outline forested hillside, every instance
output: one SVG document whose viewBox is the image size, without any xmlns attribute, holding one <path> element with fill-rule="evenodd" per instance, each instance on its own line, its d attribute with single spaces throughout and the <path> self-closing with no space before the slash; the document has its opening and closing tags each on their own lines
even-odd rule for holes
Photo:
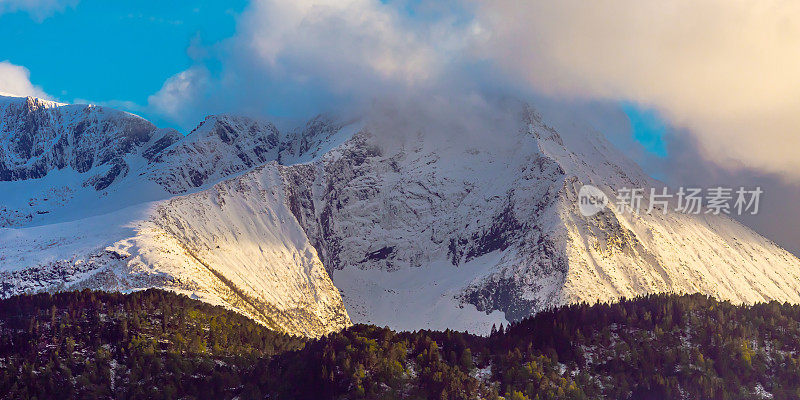
<svg viewBox="0 0 800 400">
<path fill-rule="evenodd" d="M 165 291 L 150 290 L 126 295 L 91 291 L 17 296 L 0 301 L 0 398 L 146 398 L 395 399 L 710 399 L 800 399 L 800 306 L 773 303 L 742 307 L 700 296 L 655 295 L 614 304 L 577 305 L 544 312 L 484 337 L 449 331 L 396 332 L 375 326 L 361 325 L 314 340 L 295 338 L 269 330 L 236 313 Z"/>
</svg>

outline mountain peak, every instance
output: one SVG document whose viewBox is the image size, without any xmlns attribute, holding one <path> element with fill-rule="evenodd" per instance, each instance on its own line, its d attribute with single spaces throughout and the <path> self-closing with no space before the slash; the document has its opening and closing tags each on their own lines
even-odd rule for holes
<svg viewBox="0 0 800 400">
<path fill-rule="evenodd" d="M 534 108 L 527 104 L 525 104 L 523 114 L 523 120 L 527 127 L 528 133 L 533 135 L 537 138 L 543 140 L 551 141 L 561 146 L 565 145 L 564 144 L 563 140 L 557 131 L 545 123 L 541 114 Z"/>
</svg>

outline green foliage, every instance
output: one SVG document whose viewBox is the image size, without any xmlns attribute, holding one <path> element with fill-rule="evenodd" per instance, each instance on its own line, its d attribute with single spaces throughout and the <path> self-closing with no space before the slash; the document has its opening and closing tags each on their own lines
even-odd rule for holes
<svg viewBox="0 0 800 400">
<path fill-rule="evenodd" d="M 699 295 L 685 296 L 654 295 L 612 304 L 574 305 L 543 312 L 521 322 L 495 328 L 489 338 L 451 331 L 397 332 L 369 325 L 359 325 L 312 341 L 276 333 L 236 313 L 169 292 L 150 290 L 127 295 L 89 291 L 18 296 L 0 302 L 0 398 L 66 398 L 361 399 L 672 399 L 677 398 L 752 399 L 763 389 L 777 399 L 800 399 L 800 306 L 772 303 L 740 307 Z"/>
<path fill-rule="evenodd" d="M 169 292 L 152 290 L 128 294 L 87 291 L 17 296 L 0 301 L 0 363 L 3 367 L 0 376 L 0 398 L 178 398 L 231 398 L 242 382 L 240 377 L 246 367 L 277 354 L 302 348 L 305 340 L 271 331 L 243 316 L 220 307 L 216 307 Z"/>
</svg>

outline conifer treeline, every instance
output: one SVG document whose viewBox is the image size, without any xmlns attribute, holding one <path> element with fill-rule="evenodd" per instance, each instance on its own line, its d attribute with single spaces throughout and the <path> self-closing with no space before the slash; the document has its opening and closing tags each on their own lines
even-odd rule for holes
<svg viewBox="0 0 800 400">
<path fill-rule="evenodd" d="M 800 399 L 800 306 L 772 303 L 738 307 L 703 296 L 653 295 L 612 304 L 576 305 L 559 308 L 495 330 L 489 338 L 451 331 L 397 332 L 364 324 L 315 340 L 305 340 L 271 331 L 238 314 L 172 293 L 153 289 L 127 295 L 89 291 L 18 296 L 0 301 L 0 398 L 143 398 L 398 399 L 699 399 L 752 399 L 771 394 L 774 399 Z"/>
</svg>

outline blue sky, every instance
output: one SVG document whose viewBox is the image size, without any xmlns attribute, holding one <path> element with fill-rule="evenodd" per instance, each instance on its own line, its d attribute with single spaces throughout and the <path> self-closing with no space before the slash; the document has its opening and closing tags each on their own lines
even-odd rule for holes
<svg viewBox="0 0 800 400">
<path fill-rule="evenodd" d="M 29 69 L 32 81 L 54 97 L 66 101 L 81 99 L 95 102 L 118 101 L 129 101 L 139 104 L 146 104 L 148 96 L 158 91 L 166 79 L 190 66 L 193 61 L 187 51 L 194 40 L 204 44 L 214 43 L 234 35 L 237 16 L 246 6 L 246 1 L 240 0 L 192 2 L 188 1 L 116 1 L 85 0 L 41 20 L 23 10 L 0 15 L 0 37 L 8 38 L 0 41 L 0 61 L 6 60 Z"/>
<path fill-rule="evenodd" d="M 623 110 L 630 120 L 632 135 L 635 140 L 642 144 L 645 150 L 657 156 L 662 158 L 667 156 L 667 149 L 665 141 L 665 137 L 668 128 L 666 124 L 658 115 L 655 111 L 650 109 L 639 107 L 632 103 L 625 102 L 621 105 Z"/>
</svg>

